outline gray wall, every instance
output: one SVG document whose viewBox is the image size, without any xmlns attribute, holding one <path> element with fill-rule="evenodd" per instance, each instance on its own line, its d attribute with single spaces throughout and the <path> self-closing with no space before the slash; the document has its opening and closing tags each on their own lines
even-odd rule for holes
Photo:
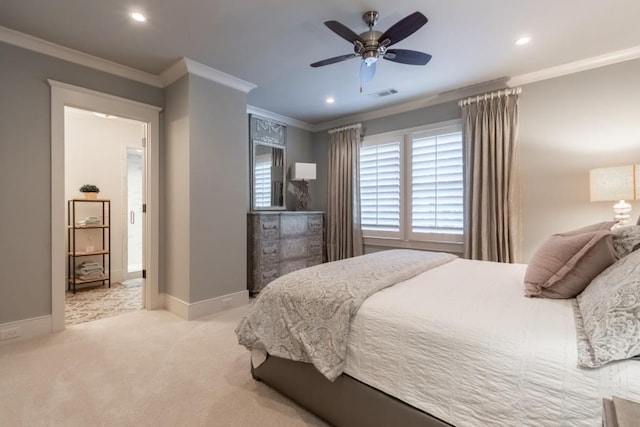
<svg viewBox="0 0 640 427">
<path fill-rule="evenodd" d="M 249 173 L 248 128 L 246 94 L 197 76 L 189 76 L 190 157 L 190 288 L 189 303 L 246 290 L 246 263 L 247 259 L 246 244 L 246 216 L 249 206 Z"/>
<path fill-rule="evenodd" d="M 0 324 L 25 319 L 51 314 L 51 132 L 50 89 L 47 78 L 159 106 L 163 105 L 163 90 L 6 44 L 0 42 L 0 93 L 2 97 L 0 104 L 0 197 L 2 204 L 0 212 Z"/>
<path fill-rule="evenodd" d="M 286 142 L 287 146 L 286 156 L 287 158 L 287 183 L 286 199 L 285 203 L 287 210 L 296 210 L 296 195 L 299 188 L 299 183 L 290 181 L 292 165 L 297 162 L 308 163 L 315 163 L 316 161 L 312 139 L 312 133 L 302 129 L 290 126 L 287 126 Z M 316 200 L 321 198 L 317 191 L 317 185 L 316 181 L 310 181 L 308 186 L 311 199 L 311 203 L 310 208 L 313 209 Z M 290 191 L 292 186 L 294 191 Z"/>
<path fill-rule="evenodd" d="M 552 234 L 596 222 L 612 219 L 614 202 L 589 202 L 589 170 L 593 168 L 640 163 L 640 106 L 638 99 L 640 92 L 640 60 L 635 60 L 531 84 L 524 86 L 520 101 L 520 132 L 522 175 L 523 241 L 524 262 L 528 261 L 538 246 Z M 632 215 L 640 215 L 640 203 L 634 202 Z"/>
<path fill-rule="evenodd" d="M 189 76 L 185 76 L 165 89 L 165 102 L 164 117 L 165 143 L 162 152 L 163 164 L 161 175 L 163 179 L 164 189 L 162 193 L 164 197 L 162 230 L 161 234 L 164 238 L 164 255 L 160 263 L 164 270 L 164 292 L 184 301 L 189 301 L 190 270 L 189 265 L 189 240 L 190 218 L 189 214 L 190 198 L 190 160 L 189 151 L 190 147 L 189 116 Z"/>
</svg>

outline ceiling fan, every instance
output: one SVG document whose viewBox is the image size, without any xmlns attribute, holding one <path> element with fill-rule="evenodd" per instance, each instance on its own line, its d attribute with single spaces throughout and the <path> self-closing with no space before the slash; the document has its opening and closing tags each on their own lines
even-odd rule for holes
<svg viewBox="0 0 640 427">
<path fill-rule="evenodd" d="M 394 62 L 413 65 L 425 65 L 431 60 L 431 55 L 418 51 L 402 49 L 389 49 L 389 47 L 399 42 L 412 34 L 422 27 L 428 20 L 421 12 L 415 12 L 399 21 L 383 33 L 373 30 L 379 18 L 379 13 L 375 11 L 367 11 L 362 18 L 370 29 L 358 35 L 344 25 L 336 21 L 328 21 L 323 23 L 336 34 L 353 44 L 354 53 L 339 56 L 327 59 L 310 64 L 313 68 L 341 62 L 356 57 L 361 57 L 362 61 L 360 69 L 360 79 L 362 83 L 372 80 L 375 74 L 377 59 L 382 58 Z M 362 92 L 362 85 L 360 91 Z"/>
</svg>

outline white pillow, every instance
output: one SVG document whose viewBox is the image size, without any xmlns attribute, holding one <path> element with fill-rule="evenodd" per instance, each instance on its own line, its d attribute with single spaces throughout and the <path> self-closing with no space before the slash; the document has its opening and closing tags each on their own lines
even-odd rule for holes
<svg viewBox="0 0 640 427">
<path fill-rule="evenodd" d="M 578 335 L 578 362 L 580 366 L 595 368 L 613 361 L 633 358 L 640 355 L 640 249 L 613 264 L 594 279 L 589 285 L 576 299 L 575 310 Z"/>
<path fill-rule="evenodd" d="M 640 248 L 640 225 L 632 225 L 630 226 L 618 227 L 613 230 L 613 247 L 618 259 L 620 259 L 634 251 Z"/>
</svg>

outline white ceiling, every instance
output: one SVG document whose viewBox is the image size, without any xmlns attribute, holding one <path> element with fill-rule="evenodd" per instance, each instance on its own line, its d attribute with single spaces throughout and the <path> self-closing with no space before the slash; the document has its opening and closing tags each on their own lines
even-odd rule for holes
<svg viewBox="0 0 640 427">
<path fill-rule="evenodd" d="M 397 2 L 350 0 L 94 0 L 5 0 L 0 3 L 0 25 L 64 46 L 157 75 L 183 56 L 257 85 L 248 95 L 250 105 L 312 124 L 322 123 L 341 117 L 417 100 L 455 89 L 497 79 L 516 76 L 640 45 L 640 0 L 405 0 Z M 360 17 L 366 10 L 379 10 L 381 19 L 375 29 L 383 31 L 410 13 L 420 10 L 429 20 L 428 24 L 393 48 L 420 50 L 434 55 L 432 61 L 424 67 L 380 61 L 374 81 L 366 85 L 363 94 L 359 93 L 359 59 L 313 69 L 308 64 L 323 59 L 353 52 L 351 46 L 323 25 L 324 20 L 337 20 L 358 33 L 368 30 Z M 143 24 L 132 22 L 127 15 L 132 10 L 143 11 L 149 20 Z M 366 94 L 390 88 L 397 89 L 397 95 L 376 99 Z M 525 33 L 533 38 L 529 46 L 515 46 L 514 41 Z M 336 98 L 336 104 L 326 105 L 324 100 L 329 94 Z"/>
</svg>

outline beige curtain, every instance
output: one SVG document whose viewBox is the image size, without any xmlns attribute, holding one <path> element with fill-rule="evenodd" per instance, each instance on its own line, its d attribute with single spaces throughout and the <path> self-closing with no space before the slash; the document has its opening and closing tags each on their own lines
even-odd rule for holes
<svg viewBox="0 0 640 427">
<path fill-rule="evenodd" d="M 463 101 L 462 106 L 462 115 L 464 126 L 465 160 L 466 164 L 465 189 L 465 257 L 473 259 L 502 262 L 519 262 L 519 239 L 520 217 L 518 147 L 518 89 L 505 94 L 499 93 L 495 96 L 483 96 Z"/>
<path fill-rule="evenodd" d="M 359 167 L 360 125 L 354 125 L 341 130 L 329 131 L 328 195 L 327 218 L 327 256 L 329 262 L 363 254 L 363 245 L 360 221 Z"/>
</svg>

